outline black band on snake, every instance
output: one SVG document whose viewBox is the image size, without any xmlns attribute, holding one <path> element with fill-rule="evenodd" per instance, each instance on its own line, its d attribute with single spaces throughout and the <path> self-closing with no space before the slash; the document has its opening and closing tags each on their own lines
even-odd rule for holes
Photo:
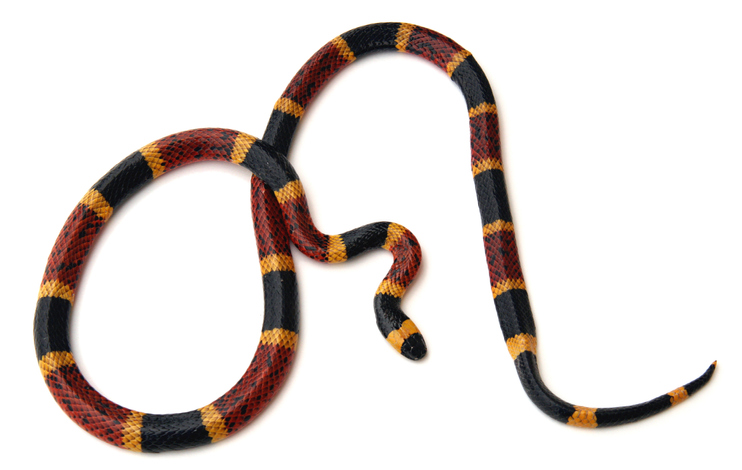
<svg viewBox="0 0 742 470">
<path fill-rule="evenodd" d="M 541 380 L 537 363 L 535 326 L 519 261 L 502 168 L 497 109 L 489 83 L 472 55 L 449 38 L 427 29 L 402 22 L 367 25 L 347 32 L 325 45 L 299 70 L 274 107 L 263 140 L 233 130 L 203 129 L 175 134 L 145 146 L 120 163 L 87 192 L 69 218 L 55 244 L 42 281 L 35 320 L 35 340 L 40 367 L 53 396 L 68 415 L 89 432 L 110 443 L 133 450 L 154 452 L 191 447 L 221 440 L 248 424 L 262 411 L 282 384 L 291 365 L 298 337 L 297 282 L 289 246 L 289 239 L 306 255 L 321 262 L 341 263 L 375 247 L 392 252 L 395 262 L 375 293 L 374 308 L 381 333 L 400 354 L 416 361 L 426 354 L 426 345 L 417 327 L 400 309 L 401 298 L 418 271 L 421 250 L 413 234 L 399 224 L 387 222 L 374 223 L 337 235 L 326 235 L 317 230 L 312 221 L 301 183 L 285 157 L 305 109 L 328 80 L 365 53 L 388 49 L 417 55 L 439 66 L 462 90 L 470 117 L 471 165 L 481 216 L 482 231 L 493 297 L 504 338 L 525 392 L 538 408 L 554 419 L 570 425 L 589 428 L 629 423 L 655 414 L 683 401 L 708 382 L 715 369 L 715 362 L 696 380 L 643 404 L 613 408 L 591 408 L 573 405 L 552 394 Z M 191 412 L 166 415 L 140 413 L 112 403 L 93 390 L 76 367 L 70 348 L 68 333 L 69 317 L 82 267 L 95 237 L 116 207 L 147 182 L 179 166 L 208 159 L 230 161 L 247 167 L 255 173 L 252 179 L 253 216 L 264 287 L 265 319 L 256 357 L 236 386 L 214 402 Z"/>
</svg>

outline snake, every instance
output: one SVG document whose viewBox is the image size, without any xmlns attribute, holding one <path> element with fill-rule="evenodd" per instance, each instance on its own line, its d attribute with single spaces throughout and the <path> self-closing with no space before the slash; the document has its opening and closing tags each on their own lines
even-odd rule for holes
<svg viewBox="0 0 742 470">
<path fill-rule="evenodd" d="M 144 453 L 184 449 L 220 441 L 245 427 L 261 413 L 283 385 L 294 361 L 299 333 L 297 277 L 291 252 L 292 243 L 303 254 L 322 263 L 341 263 L 377 247 L 391 252 L 394 262 L 374 294 L 373 306 L 379 331 L 399 354 L 415 361 L 424 357 L 428 349 L 419 328 L 401 309 L 401 300 L 420 267 L 421 249 L 416 237 L 405 226 L 390 222 L 372 223 L 334 236 L 318 231 L 311 217 L 307 197 L 297 173 L 287 159 L 293 137 L 308 106 L 330 79 L 362 55 L 386 49 L 406 53 L 432 62 L 460 87 L 468 109 L 471 147 L 471 167 L 481 218 L 483 239 L 493 298 L 505 343 L 527 396 L 546 415 L 570 426 L 589 428 L 621 425 L 652 416 L 686 400 L 709 381 L 716 367 L 715 361 L 700 377 L 670 392 L 640 404 L 609 408 L 596 408 L 574 405 L 556 396 L 545 385 L 538 370 L 536 330 L 518 254 L 503 170 L 497 108 L 489 82 L 471 53 L 446 36 L 426 28 L 406 23 L 376 23 L 352 29 L 325 44 L 300 68 L 274 106 L 262 139 L 235 130 L 210 128 L 180 132 L 148 144 L 122 160 L 88 190 L 70 214 L 54 244 L 43 275 L 34 318 L 34 337 L 38 364 L 53 398 L 71 419 L 95 437 L 119 447 Z M 105 398 L 88 383 L 75 362 L 69 339 L 70 318 L 83 267 L 97 236 L 118 207 L 143 186 L 170 171 L 195 162 L 217 160 L 240 165 L 251 171 L 251 208 L 263 285 L 264 318 L 257 350 L 245 373 L 229 391 L 209 404 L 188 412 L 165 414 L 145 413 L 128 409 Z"/>
</svg>

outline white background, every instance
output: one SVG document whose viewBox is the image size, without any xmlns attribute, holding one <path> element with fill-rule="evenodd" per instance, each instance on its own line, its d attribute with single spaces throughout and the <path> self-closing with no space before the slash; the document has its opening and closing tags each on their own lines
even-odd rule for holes
<svg viewBox="0 0 742 470">
<path fill-rule="evenodd" d="M 738 463 L 740 364 L 740 239 L 742 91 L 740 7 L 738 2 L 472 2 L 156 2 L 31 2 L 5 2 L 0 10 L 0 97 L 2 240 L 0 280 L 3 301 L 1 458 L 39 468 L 228 468 L 502 468 L 568 465 L 572 468 L 729 468 Z M 60 227 L 88 187 L 131 151 L 171 133 L 197 127 L 227 127 L 261 136 L 274 103 L 297 69 L 324 43 L 348 29 L 378 21 L 404 21 L 427 26 L 453 38 L 473 53 L 491 81 L 500 110 L 506 172 L 524 270 L 539 333 L 539 361 L 546 384 L 568 402 L 597 407 L 628 405 L 659 396 L 699 376 L 714 359 L 720 364 L 710 384 L 681 406 L 641 423 L 597 431 L 574 429 L 555 422 L 534 407 L 523 392 L 504 344 L 492 303 L 470 170 L 466 106 L 457 88 L 442 72 L 422 60 L 392 53 L 363 58 L 331 82 L 305 115 L 290 155 L 304 183 L 316 223 L 326 233 L 338 233 L 375 220 L 391 220 L 408 226 L 423 244 L 424 268 L 402 304 L 427 338 L 429 357 L 414 364 L 395 354 L 376 330 L 371 299 L 392 258 L 378 251 L 341 266 L 320 265 L 296 254 L 301 289 L 301 341 L 292 375 L 270 408 L 243 432 L 214 446 L 156 456 L 121 451 L 88 435 L 64 415 L 45 388 L 33 354 L 32 318 L 44 264 Z M 263 299 L 249 213 L 249 172 L 226 164 L 198 164 L 159 179 L 127 202 L 110 221 L 89 261 L 74 311 L 73 348 L 83 372 L 104 395 L 123 405 L 145 412 L 183 412 L 202 406 L 225 392 L 242 374 L 258 343 Z"/>
</svg>

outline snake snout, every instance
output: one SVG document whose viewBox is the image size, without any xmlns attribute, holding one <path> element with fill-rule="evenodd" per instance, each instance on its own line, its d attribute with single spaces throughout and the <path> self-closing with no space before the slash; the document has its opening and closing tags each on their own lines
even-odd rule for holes
<svg viewBox="0 0 742 470">
<path fill-rule="evenodd" d="M 416 361 L 424 357 L 427 352 L 426 342 L 420 333 L 415 333 L 404 340 L 400 352 L 406 358 Z"/>
</svg>

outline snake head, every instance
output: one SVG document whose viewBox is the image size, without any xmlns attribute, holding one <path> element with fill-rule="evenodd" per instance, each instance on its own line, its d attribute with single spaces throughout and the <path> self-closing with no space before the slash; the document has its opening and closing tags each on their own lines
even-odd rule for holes
<svg viewBox="0 0 742 470">
<path fill-rule="evenodd" d="M 422 335 L 418 332 L 411 335 L 405 339 L 400 349 L 401 354 L 411 360 L 418 360 L 424 357 L 427 353 L 427 349 L 425 341 Z"/>
<path fill-rule="evenodd" d="M 387 336 L 387 341 L 401 354 L 411 360 L 418 360 L 425 356 L 427 352 L 427 348 L 423 337 L 414 323 L 411 320 L 407 319 L 401 323 L 400 327 L 390 332 Z"/>
</svg>

